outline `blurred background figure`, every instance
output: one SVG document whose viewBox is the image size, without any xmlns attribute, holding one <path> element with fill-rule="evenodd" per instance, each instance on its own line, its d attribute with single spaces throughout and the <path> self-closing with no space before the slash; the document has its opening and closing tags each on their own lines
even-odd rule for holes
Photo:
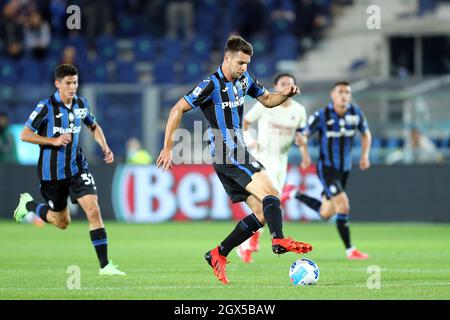
<svg viewBox="0 0 450 320">
<path fill-rule="evenodd" d="M 40 59 L 44 58 L 46 55 L 51 41 L 51 37 L 50 26 L 48 22 L 42 19 L 41 14 L 37 11 L 33 11 L 27 20 L 24 29 L 25 46 L 26 50 L 30 52 L 35 58 Z"/>
<path fill-rule="evenodd" d="M 167 6 L 166 16 L 168 27 L 168 36 L 171 38 L 177 38 L 181 30 L 181 39 L 188 39 L 192 38 L 193 34 L 194 7 L 193 1 L 185 0 L 169 0 Z"/>
<path fill-rule="evenodd" d="M 443 161 L 443 156 L 438 150 L 436 146 L 429 137 L 426 136 L 419 127 L 413 126 L 410 131 L 409 136 L 406 141 L 404 149 L 404 162 L 409 164 L 414 163 L 420 164 L 433 163 L 439 163 Z"/>
<path fill-rule="evenodd" d="M 9 125 L 9 118 L 6 112 L 0 112 L 0 163 L 17 163 L 17 155 L 15 143 L 13 135 L 10 130 Z"/>
<path fill-rule="evenodd" d="M 235 20 L 238 33 L 245 38 L 251 38 L 255 35 L 264 32 L 265 20 L 266 11 L 265 13 L 265 7 L 261 0 L 241 0 L 237 8 Z"/>
<path fill-rule="evenodd" d="M 0 22 L 0 38 L 4 44 L 5 50 L 8 56 L 15 58 L 19 58 L 22 56 L 24 47 L 23 40 L 23 28 L 24 18 L 20 11 L 21 7 L 20 1 L 14 0 L 5 4 L 2 11 L 2 18 Z"/>
<path fill-rule="evenodd" d="M 153 158 L 147 151 L 143 149 L 141 143 L 139 139 L 133 137 L 128 140 L 126 144 L 126 163 L 128 164 L 141 165 L 147 165 L 152 163 L 153 162 Z"/>
<path fill-rule="evenodd" d="M 398 163 L 411 164 L 427 164 L 440 163 L 444 162 L 444 155 L 439 151 L 437 147 L 429 137 L 425 135 L 419 127 L 414 125 L 410 129 L 408 136 L 406 139 L 403 149 L 399 149 L 389 154 L 386 158 L 386 164 L 394 164 Z"/>
<path fill-rule="evenodd" d="M 62 64 L 76 64 L 76 51 L 75 47 L 71 46 L 66 46 L 63 51 L 62 54 L 60 62 Z"/>
</svg>

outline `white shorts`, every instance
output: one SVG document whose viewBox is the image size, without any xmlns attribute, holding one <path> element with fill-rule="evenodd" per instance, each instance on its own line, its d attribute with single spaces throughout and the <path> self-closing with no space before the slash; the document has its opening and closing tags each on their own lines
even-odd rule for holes
<svg viewBox="0 0 450 320">
<path fill-rule="evenodd" d="M 259 161 L 264 165 L 266 169 L 266 173 L 267 173 L 275 188 L 281 195 L 282 190 L 285 183 L 287 173 L 288 155 L 275 157 L 261 154 L 257 156 L 258 161 Z"/>
</svg>

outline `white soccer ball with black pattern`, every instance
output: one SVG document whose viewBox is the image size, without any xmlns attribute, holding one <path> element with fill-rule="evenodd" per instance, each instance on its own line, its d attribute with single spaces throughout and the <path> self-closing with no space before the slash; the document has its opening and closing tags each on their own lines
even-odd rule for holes
<svg viewBox="0 0 450 320">
<path fill-rule="evenodd" d="M 320 273 L 319 269 L 317 265 L 314 261 L 304 258 L 303 258 L 296 261 L 292 264 L 290 268 L 289 273 L 290 280 L 293 285 L 299 286 L 312 285 L 316 284 L 319 278 L 319 273 Z"/>
</svg>

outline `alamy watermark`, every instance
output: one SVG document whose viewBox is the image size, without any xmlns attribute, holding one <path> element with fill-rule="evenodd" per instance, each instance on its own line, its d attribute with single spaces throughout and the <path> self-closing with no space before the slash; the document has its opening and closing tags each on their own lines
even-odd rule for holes
<svg viewBox="0 0 450 320">
<path fill-rule="evenodd" d="M 281 149 L 290 147 L 293 141 L 293 129 L 279 129 L 275 128 L 270 130 L 270 144 L 262 145 L 258 144 L 258 138 L 256 130 L 250 129 L 253 140 L 252 142 L 253 146 L 248 145 L 250 141 L 244 141 L 242 129 L 216 129 L 210 128 L 203 130 L 203 121 L 195 121 L 193 132 L 183 128 L 176 129 L 172 137 L 173 148 L 172 151 L 172 161 L 174 165 L 185 164 L 225 164 L 229 165 L 244 164 L 252 164 L 257 165 L 256 159 L 250 154 L 256 149 L 260 152 L 274 155 L 279 154 Z M 291 138 L 285 139 L 286 135 Z M 247 147 L 251 148 L 249 153 Z M 288 146 L 282 145 L 282 142 Z"/>
<path fill-rule="evenodd" d="M 70 275 L 69 276 L 66 281 L 66 288 L 70 290 L 79 289 L 81 289 L 81 270 L 79 266 L 77 265 L 71 265 L 66 269 L 66 273 Z"/>
<path fill-rule="evenodd" d="M 380 30 L 381 28 L 381 8 L 377 5 L 371 5 L 367 7 L 366 12 L 369 16 L 368 16 L 366 21 L 366 25 L 369 30 Z"/>
<path fill-rule="evenodd" d="M 81 10 L 79 6 L 75 5 L 71 5 L 67 7 L 66 12 L 66 13 L 71 15 L 66 19 L 66 27 L 70 30 L 81 30 Z"/>
<path fill-rule="evenodd" d="M 381 289 L 381 268 L 376 265 L 372 265 L 367 268 L 367 272 L 369 276 L 367 280 L 367 287 L 369 290 L 376 289 Z"/>
</svg>

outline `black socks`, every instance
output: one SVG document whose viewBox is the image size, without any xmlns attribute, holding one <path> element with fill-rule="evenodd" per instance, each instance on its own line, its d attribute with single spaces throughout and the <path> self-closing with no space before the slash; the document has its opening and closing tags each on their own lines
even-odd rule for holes
<svg viewBox="0 0 450 320">
<path fill-rule="evenodd" d="M 219 247 L 219 253 L 223 256 L 227 256 L 231 250 L 239 245 L 252 236 L 254 232 L 255 232 L 263 226 L 259 221 L 256 216 L 252 212 L 252 214 L 239 221 L 235 228 L 222 242 Z"/>
<path fill-rule="evenodd" d="M 48 223 L 47 218 L 47 214 L 50 209 L 50 207 L 49 206 L 45 204 L 42 204 L 32 201 L 26 203 L 26 208 L 29 212 L 33 212 L 37 215 L 44 221 Z"/>
<path fill-rule="evenodd" d="M 318 212 L 319 212 L 322 202 L 314 198 L 308 196 L 299 192 L 297 192 L 295 196 L 296 200 L 297 199 L 312 209 Z"/>
<path fill-rule="evenodd" d="M 100 265 L 101 268 L 105 267 L 108 263 L 107 248 L 107 237 L 106 233 L 105 228 L 98 228 L 100 229 L 91 230 L 90 233 L 91 240 L 97 254 L 97 255 Z"/>
<path fill-rule="evenodd" d="M 346 248 L 347 249 L 351 248 L 350 235 L 348 219 L 348 214 L 342 214 L 338 213 L 336 216 L 336 223 L 338 231 L 342 240 L 343 241 Z"/>
<path fill-rule="evenodd" d="M 264 216 L 270 232 L 272 238 L 284 238 L 282 230 L 282 212 L 280 206 L 280 201 L 277 197 L 273 196 L 267 196 L 262 200 Z"/>
</svg>

